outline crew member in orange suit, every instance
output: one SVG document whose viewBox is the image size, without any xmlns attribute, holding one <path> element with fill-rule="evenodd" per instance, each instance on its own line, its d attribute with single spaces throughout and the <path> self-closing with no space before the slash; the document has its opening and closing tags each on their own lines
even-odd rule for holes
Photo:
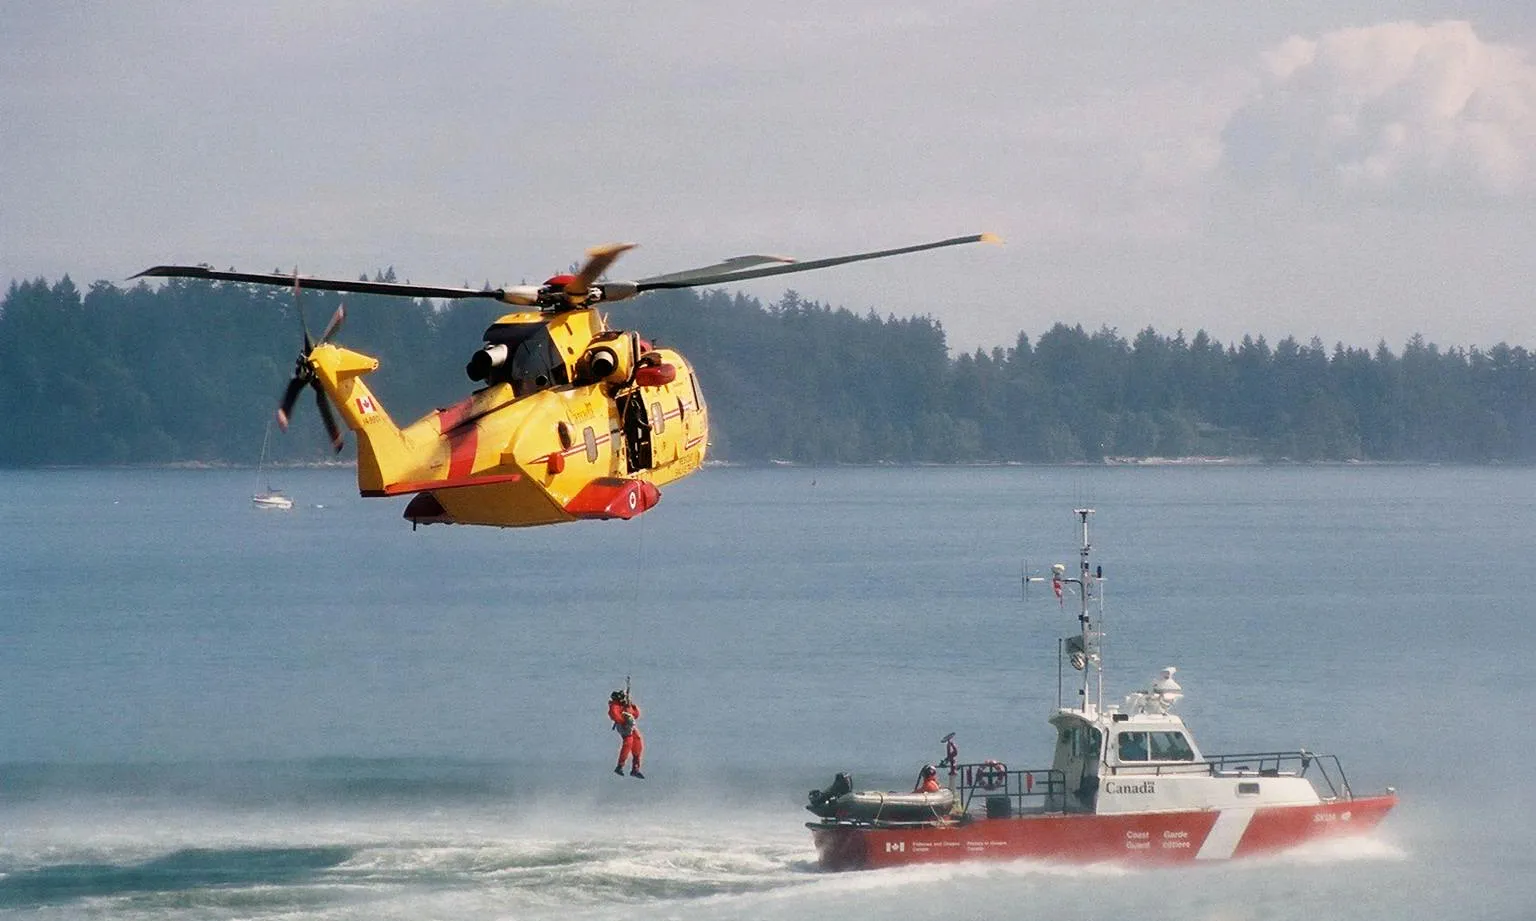
<svg viewBox="0 0 1536 921">
<path fill-rule="evenodd" d="M 923 767 L 912 793 L 921 793 L 938 792 L 941 788 L 937 776 L 937 769 L 930 764 Z"/>
<path fill-rule="evenodd" d="M 619 732 L 622 738 L 617 764 L 613 773 L 623 776 L 625 759 L 631 762 L 630 775 L 639 779 L 645 779 L 640 769 L 644 745 L 642 735 L 638 728 L 637 723 L 641 713 L 640 709 L 629 697 L 625 691 L 616 690 L 612 693 L 608 709 L 608 714 L 615 731 Z"/>
</svg>

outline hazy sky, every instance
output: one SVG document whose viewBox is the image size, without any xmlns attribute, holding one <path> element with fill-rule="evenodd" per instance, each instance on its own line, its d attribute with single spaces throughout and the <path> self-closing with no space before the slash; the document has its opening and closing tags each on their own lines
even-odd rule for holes
<svg viewBox="0 0 1536 921">
<path fill-rule="evenodd" d="M 1119 329 L 1204 330 L 1227 342 L 1246 333 L 1398 348 L 1415 331 L 1442 345 L 1536 344 L 1536 3 L 1484 0 L 1454 5 L 1363 0 L 1079 4 L 976 0 L 644 3 L 282 0 L 266 3 L 0 1 L 0 279 L 121 280 L 152 263 L 181 262 L 352 276 L 393 264 L 402 278 L 433 284 L 538 282 L 598 242 L 639 241 L 610 274 L 636 278 L 760 251 L 812 258 L 991 230 L 1008 241 L 743 285 L 747 293 L 773 300 L 787 287 L 835 306 L 937 316 L 957 349 L 1011 345 L 1021 329 L 1035 338 L 1057 320 Z"/>
</svg>

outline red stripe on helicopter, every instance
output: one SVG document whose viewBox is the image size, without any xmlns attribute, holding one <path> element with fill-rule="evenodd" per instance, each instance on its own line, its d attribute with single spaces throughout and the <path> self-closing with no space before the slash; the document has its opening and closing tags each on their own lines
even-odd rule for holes
<svg viewBox="0 0 1536 921">
<path fill-rule="evenodd" d="M 445 408 L 438 410 L 439 430 L 441 434 L 446 435 L 453 429 L 459 426 L 470 416 L 474 406 L 474 401 L 472 397 Z"/>
<path fill-rule="evenodd" d="M 467 478 L 473 471 L 478 439 L 478 428 L 475 424 L 463 425 L 473 407 L 473 397 L 438 411 L 439 430 L 450 443 L 450 454 L 448 476 L 450 482 Z"/>
<path fill-rule="evenodd" d="M 562 450 L 559 453 L 567 457 L 571 457 L 579 454 L 583 454 L 586 450 L 586 446 L 584 442 L 578 442 L 570 447 Z M 612 438 L 611 433 L 594 437 L 594 445 L 600 447 L 607 444 Z"/>
<path fill-rule="evenodd" d="M 450 481 L 466 478 L 473 472 L 478 440 L 478 426 L 470 425 L 454 432 L 448 436 L 451 448 L 448 476 Z"/>
</svg>

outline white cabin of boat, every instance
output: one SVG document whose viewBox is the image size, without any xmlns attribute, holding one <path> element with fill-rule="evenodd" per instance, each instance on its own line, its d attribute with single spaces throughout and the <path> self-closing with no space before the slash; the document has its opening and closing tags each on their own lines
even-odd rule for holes
<svg viewBox="0 0 1536 921">
<path fill-rule="evenodd" d="M 1047 810 L 1108 815 L 1188 810 L 1315 804 L 1322 801 L 1311 781 L 1303 777 L 1302 753 L 1225 757 L 1209 760 L 1203 755 L 1186 723 L 1167 709 L 1181 696 L 1169 667 L 1150 692 L 1138 692 L 1128 697 L 1126 709 L 1060 709 L 1050 719 L 1057 736 L 1052 767 L 1064 779 L 1064 791 L 1047 800 Z"/>
</svg>

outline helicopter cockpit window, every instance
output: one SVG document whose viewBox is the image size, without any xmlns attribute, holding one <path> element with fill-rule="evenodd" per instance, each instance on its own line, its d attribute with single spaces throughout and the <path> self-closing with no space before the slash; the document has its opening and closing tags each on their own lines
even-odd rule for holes
<svg viewBox="0 0 1536 921">
<path fill-rule="evenodd" d="M 487 346 L 475 354 L 467 369 L 472 379 L 483 379 L 487 384 L 506 383 L 511 385 L 516 396 L 520 397 L 569 382 L 568 369 L 545 324 L 541 322 L 495 324 L 487 329 L 484 338 Z M 476 378 L 476 369 L 483 374 Z"/>
</svg>

